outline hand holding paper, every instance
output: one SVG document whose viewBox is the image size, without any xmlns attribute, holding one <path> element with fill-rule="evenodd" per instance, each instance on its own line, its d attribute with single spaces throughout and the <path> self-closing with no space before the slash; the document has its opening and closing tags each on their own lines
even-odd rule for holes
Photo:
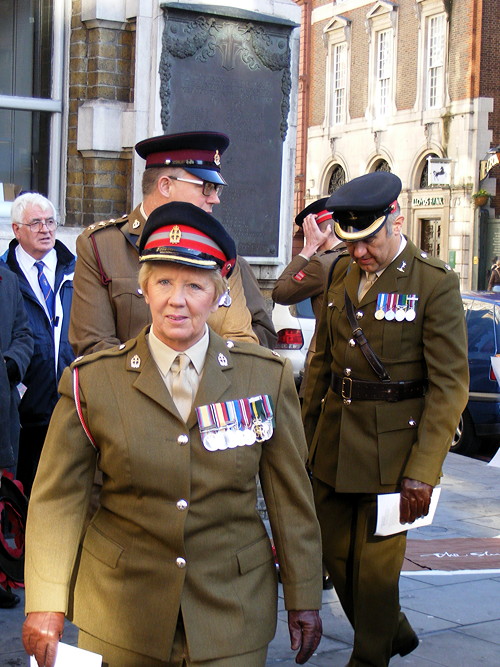
<svg viewBox="0 0 500 667">
<path fill-rule="evenodd" d="M 102 656 L 64 643 L 59 643 L 58 647 L 56 660 L 53 667 L 102 667 Z M 37 667 L 36 659 L 32 656 L 30 660 L 30 667 Z"/>
<path fill-rule="evenodd" d="M 385 536 L 428 525 L 432 523 L 441 491 L 441 487 L 435 487 L 430 502 L 429 511 L 427 515 L 421 518 L 416 519 L 413 523 L 405 523 L 403 525 L 400 521 L 400 493 L 381 494 L 377 496 L 377 523 L 375 533 L 376 536 Z"/>
<path fill-rule="evenodd" d="M 28 655 L 35 657 L 39 667 L 54 667 L 57 651 L 58 643 L 62 636 L 64 627 L 64 613 L 60 612 L 30 612 L 27 617 L 23 625 L 22 634 L 22 639 L 24 647 Z"/>
<path fill-rule="evenodd" d="M 430 501 L 433 489 L 431 485 L 409 478 L 403 478 L 401 485 L 400 518 L 400 523 L 413 523 L 416 519 L 427 515 L 429 510 Z"/>
</svg>

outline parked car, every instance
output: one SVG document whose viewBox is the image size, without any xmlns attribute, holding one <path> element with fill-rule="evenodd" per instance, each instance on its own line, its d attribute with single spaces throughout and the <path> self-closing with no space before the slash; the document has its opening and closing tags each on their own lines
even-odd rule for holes
<svg viewBox="0 0 500 667">
<path fill-rule="evenodd" d="M 496 378 L 491 365 L 491 357 L 500 354 L 500 294 L 488 292 L 463 292 L 462 297 L 466 319 L 468 338 L 468 356 L 470 376 L 469 399 L 467 406 L 463 413 L 451 446 L 451 451 L 469 455 L 475 454 L 480 447 L 482 436 L 500 436 L 500 391 L 499 384 L 500 378 Z"/>
<path fill-rule="evenodd" d="M 310 298 L 290 306 L 274 304 L 272 315 L 273 322 L 278 338 L 275 348 L 281 356 L 289 358 L 292 364 L 296 385 L 299 386 L 301 381 L 307 353 L 315 325 L 315 319 Z"/>
</svg>

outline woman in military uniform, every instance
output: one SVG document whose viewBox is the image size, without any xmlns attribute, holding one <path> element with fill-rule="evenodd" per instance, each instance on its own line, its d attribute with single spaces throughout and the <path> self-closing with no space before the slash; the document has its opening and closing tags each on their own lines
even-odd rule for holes
<svg viewBox="0 0 500 667">
<path fill-rule="evenodd" d="M 179 202 L 162 205 L 150 215 L 142 238 L 140 284 L 151 311 L 153 324 L 127 343 L 77 360 L 64 374 L 60 385 L 61 399 L 54 412 L 31 497 L 26 542 L 26 621 L 22 632 L 25 649 L 44 667 L 52 667 L 65 616 L 80 627 L 79 646 L 102 655 L 107 667 L 169 667 L 187 665 L 213 667 L 262 667 L 276 626 L 277 579 L 270 539 L 256 509 L 256 475 L 260 478 L 281 571 L 292 645 L 298 664 L 308 661 L 321 636 L 321 546 L 310 486 L 304 467 L 306 449 L 290 364 L 257 345 L 225 341 L 207 327 L 206 320 L 224 297 L 225 281 L 234 266 L 236 251 L 233 241 L 215 218 L 193 205 Z M 84 528 L 97 456 L 104 479 L 99 509 L 88 527 Z"/>
</svg>

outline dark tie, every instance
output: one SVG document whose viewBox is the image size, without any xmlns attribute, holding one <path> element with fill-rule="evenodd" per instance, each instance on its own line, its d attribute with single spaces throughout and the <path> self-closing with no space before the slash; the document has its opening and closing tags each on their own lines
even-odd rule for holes
<svg viewBox="0 0 500 667">
<path fill-rule="evenodd" d="M 34 263 L 38 271 L 38 281 L 46 304 L 50 320 L 52 324 L 54 320 L 55 311 L 55 296 L 53 291 L 44 273 L 44 262 L 40 260 Z"/>
</svg>

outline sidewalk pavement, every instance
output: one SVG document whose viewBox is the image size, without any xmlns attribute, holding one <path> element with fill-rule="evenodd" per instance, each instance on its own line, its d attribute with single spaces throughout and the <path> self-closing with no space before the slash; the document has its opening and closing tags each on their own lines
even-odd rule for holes
<svg viewBox="0 0 500 667">
<path fill-rule="evenodd" d="M 421 640 L 419 647 L 407 657 L 394 657 L 390 667 L 498 667 L 500 663 L 500 468 L 488 466 L 486 463 L 451 453 L 445 462 L 441 496 L 433 525 L 409 531 L 409 547 L 407 553 L 412 555 L 405 564 L 400 583 L 401 605 Z M 352 643 L 352 630 L 343 613 L 334 591 L 324 591 L 322 612 L 324 636 L 316 653 L 307 664 L 311 667 L 344 667 L 349 659 Z M 0 610 L 0 667 L 26 667 L 29 663 L 23 650 L 20 637 L 24 613 L 22 604 L 12 610 Z M 276 636 L 269 648 L 267 666 L 291 667 L 296 664 L 289 646 L 287 615 L 280 590 L 278 626 Z M 77 636 L 76 627 L 67 624 L 63 641 L 75 645 Z"/>
</svg>

